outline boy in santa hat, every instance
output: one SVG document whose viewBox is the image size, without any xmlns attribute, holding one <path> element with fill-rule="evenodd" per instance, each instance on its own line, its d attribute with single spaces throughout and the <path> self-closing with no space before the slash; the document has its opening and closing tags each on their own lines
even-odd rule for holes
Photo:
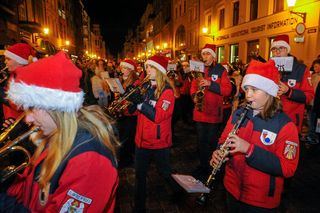
<svg viewBox="0 0 320 213">
<path fill-rule="evenodd" d="M 300 134 L 302 126 L 305 105 L 310 103 L 314 97 L 314 92 L 313 88 L 311 84 L 311 78 L 309 70 L 305 64 L 299 63 L 295 57 L 291 73 L 285 71 L 281 73 L 281 79 L 279 83 L 279 88 L 278 95 L 282 101 L 283 107 L 283 111 L 288 114 L 288 115 L 296 125 Z M 289 35 L 277 35 L 271 45 L 271 52 L 274 57 L 285 57 L 290 56 L 291 48 L 289 42 Z"/>
<path fill-rule="evenodd" d="M 216 62 L 216 45 L 210 44 L 206 44 L 201 51 L 201 55 L 205 66 L 204 76 L 199 78 L 194 78 L 191 83 L 190 93 L 195 104 L 193 112 L 193 119 L 196 123 L 198 137 L 199 151 L 199 156 L 200 164 L 193 173 L 195 177 L 202 180 L 206 179 L 210 172 L 210 164 L 209 166 L 210 155 L 216 147 L 219 135 L 218 134 L 223 118 L 223 97 L 231 95 L 232 87 L 231 83 L 227 75 L 227 71 L 224 66 Z M 197 93 L 202 88 L 205 94 L 201 100 L 200 100 Z M 202 106 L 201 109 L 197 106 Z"/>
<path fill-rule="evenodd" d="M 297 168 L 299 157 L 299 140 L 297 128 L 287 115 L 282 110 L 280 101 L 277 97 L 279 88 L 279 75 L 273 59 L 266 63 L 252 60 L 243 79 L 241 87 L 245 91 L 247 110 L 245 116 L 235 134 L 230 134 L 237 121 L 246 108 L 242 107 L 237 109 L 230 118 L 225 128 L 219 141 L 220 145 L 225 144 L 228 155 L 224 158 L 222 154 L 222 150 L 218 149 L 213 152 L 210 164 L 217 169 L 218 162 L 227 161 L 225 170 L 224 185 L 227 191 L 227 204 L 230 212 L 277 212 L 276 209 L 280 204 L 283 187 L 284 179 L 293 176 Z"/>
<path fill-rule="evenodd" d="M 29 45 L 25 43 L 18 43 L 13 45 L 6 49 L 4 53 L 5 57 L 5 63 L 8 69 L 9 74 L 9 78 L 13 78 L 15 70 L 19 67 L 25 66 L 37 60 L 35 56 L 36 53 L 33 48 Z M 4 119 L 15 119 L 21 114 L 12 103 L 8 102 L 5 98 L 4 94 L 1 95 L 1 100 L 3 104 Z M 6 91 L 7 90 L 7 86 L 5 86 L 4 91 Z"/>
</svg>

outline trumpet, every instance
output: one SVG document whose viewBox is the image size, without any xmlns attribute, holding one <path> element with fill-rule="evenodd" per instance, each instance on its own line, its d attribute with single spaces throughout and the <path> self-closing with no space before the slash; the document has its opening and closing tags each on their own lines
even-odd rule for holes
<svg viewBox="0 0 320 213">
<path fill-rule="evenodd" d="M 128 101 L 125 101 L 133 94 L 137 91 L 141 89 L 145 83 L 149 82 L 149 75 L 147 75 L 140 83 L 133 88 L 126 94 L 118 99 L 112 102 L 108 108 L 107 106 L 107 110 L 109 114 L 113 117 L 119 117 L 122 112 L 132 103 Z"/>
<path fill-rule="evenodd" d="M 31 158 L 31 155 L 29 151 L 23 147 L 18 145 L 20 144 L 19 143 L 28 137 L 33 133 L 38 131 L 41 129 L 38 127 L 33 127 L 25 133 L 17 137 L 16 139 L 12 140 L 7 140 L 9 137 L 9 135 L 17 125 L 21 122 L 25 115 L 26 114 L 21 114 L 17 119 L 14 124 L 11 125 L 11 126 L 1 133 L 0 138 L 0 144 L 3 144 L 1 148 L 0 149 L 0 156 L 1 160 L 5 159 L 7 162 L 9 158 L 8 156 L 12 153 L 22 153 L 24 158 L 24 161 L 17 165 L 13 164 L 9 165 L 4 168 L 1 169 L 0 174 L 0 183 L 3 182 L 16 173 L 20 171 L 26 167 L 29 163 Z"/>
<path fill-rule="evenodd" d="M 9 68 L 7 66 L 5 67 L 4 68 L 0 70 L 0 76 L 1 74 L 0 79 L 0 84 L 7 80 L 9 78 L 9 74 L 6 70 Z"/>
<path fill-rule="evenodd" d="M 30 163 L 31 155 L 26 149 L 21 146 L 18 145 L 19 143 L 31 135 L 31 134 L 40 130 L 40 127 L 32 127 L 31 129 L 22 135 L 16 138 L 15 140 L 9 141 L 0 149 L 0 157 L 3 158 L 9 154 L 15 152 L 20 152 L 25 155 L 25 161 L 23 162 L 19 165 L 10 165 L 3 169 L 0 174 L 0 181 L 1 183 L 8 179 L 10 177 L 23 169 Z"/>
<path fill-rule="evenodd" d="M 241 113 L 238 119 L 234 125 L 232 129 L 224 143 L 220 146 L 219 150 L 221 151 L 222 155 L 221 159 L 219 160 L 217 164 L 214 164 L 212 165 L 213 169 L 207 180 L 205 184 L 206 187 L 211 188 L 212 186 L 213 181 L 215 180 L 216 174 L 217 174 L 229 153 L 229 148 L 227 145 L 231 142 L 228 142 L 228 138 L 229 139 L 231 135 L 235 135 L 243 122 L 246 116 L 246 115 L 251 108 L 250 104 L 247 104 Z M 196 200 L 196 201 L 199 205 L 203 205 L 206 203 L 208 194 L 202 193 Z"/>
</svg>

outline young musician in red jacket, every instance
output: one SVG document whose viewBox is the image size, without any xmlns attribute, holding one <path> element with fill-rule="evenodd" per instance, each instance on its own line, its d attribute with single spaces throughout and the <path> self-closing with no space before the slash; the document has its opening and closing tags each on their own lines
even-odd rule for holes
<svg viewBox="0 0 320 213">
<path fill-rule="evenodd" d="M 8 68 L 9 75 L 9 79 L 13 77 L 15 73 L 15 70 L 20 67 L 25 66 L 37 60 L 35 56 L 36 53 L 30 45 L 25 43 L 17 43 L 7 48 L 4 52 L 5 59 L 5 63 Z M 22 112 L 18 110 L 14 104 L 7 100 L 6 101 L 5 95 L 3 92 L 1 95 L 1 102 L 3 105 L 4 119 L 16 119 Z M 8 88 L 7 89 L 8 85 L 6 85 L 4 89 L 4 92 L 6 92 Z"/>
<path fill-rule="evenodd" d="M 25 121 L 40 128 L 41 137 L 42 141 L 32 159 L 30 164 L 6 193 L 0 194 L 0 212 L 110 212 L 114 211 L 116 191 L 118 183 L 118 175 L 116 167 L 115 150 L 115 140 L 111 124 L 107 119 L 101 108 L 96 105 L 82 107 L 84 94 L 79 87 L 81 72 L 71 61 L 63 51 L 55 55 L 38 61 L 28 66 L 16 69 L 16 78 L 9 83 L 8 98 L 19 107 L 23 108 L 26 113 Z"/>
<path fill-rule="evenodd" d="M 174 181 L 171 176 L 171 169 L 169 161 L 170 149 L 172 142 L 171 122 L 175 101 L 174 93 L 169 84 L 169 80 L 166 74 L 166 70 L 168 63 L 168 59 L 164 57 L 155 55 L 149 58 L 145 63 L 147 75 L 149 75 L 150 83 L 142 97 L 131 99 L 131 101 L 137 104 L 138 114 L 137 127 L 135 141 L 136 146 L 135 155 L 135 168 L 136 176 L 135 185 L 134 212 L 145 212 L 146 191 L 146 181 L 150 160 L 154 159 L 159 172 L 174 187 Z"/>
<path fill-rule="evenodd" d="M 218 139 L 218 134 L 220 126 L 223 120 L 223 96 L 231 96 L 232 86 L 227 74 L 226 69 L 220 64 L 216 62 L 216 46 L 211 44 L 206 44 L 201 53 L 205 65 L 204 78 L 194 78 L 191 83 L 191 87 L 190 92 L 194 102 L 197 105 L 202 101 L 202 110 L 200 110 L 196 105 L 193 112 L 193 119 L 196 123 L 197 132 L 198 136 L 200 164 L 197 169 L 193 172 L 193 176 L 199 179 L 203 179 L 206 178 L 210 171 L 209 161 L 211 153 L 216 147 Z M 196 94 L 200 87 L 204 87 L 204 94 L 203 101 L 199 100 Z"/>
<path fill-rule="evenodd" d="M 123 111 L 123 115 L 117 119 L 119 134 L 121 145 L 119 159 L 119 168 L 122 168 L 128 166 L 133 163 L 134 151 L 135 147 L 134 140 L 136 132 L 137 118 L 137 113 L 133 111 L 130 111 L 131 106 Z M 134 84 L 139 84 L 139 78 L 136 72 L 137 68 L 137 64 L 133 60 L 129 59 L 126 59 L 120 63 L 121 70 L 122 76 L 121 82 L 126 94 L 126 93 L 130 92 L 130 88 L 134 88 Z"/>
<path fill-rule="evenodd" d="M 311 83 L 311 76 L 308 68 L 303 64 L 299 62 L 294 57 L 293 67 L 291 72 L 282 72 L 281 80 L 279 86 L 279 90 L 278 95 L 281 99 L 283 107 L 283 111 L 288 114 L 288 115 L 296 125 L 300 134 L 301 131 L 304 111 L 305 109 L 305 105 L 310 103 L 314 97 L 314 90 Z M 288 53 L 290 53 L 291 49 L 289 43 L 289 35 L 278 35 L 273 41 L 271 45 L 271 50 L 273 57 L 283 57 L 292 56 Z"/>
<path fill-rule="evenodd" d="M 233 113 L 219 141 L 220 146 L 224 142 L 228 143 L 227 147 L 230 148 L 230 153 L 226 160 L 227 160 L 225 172 L 224 183 L 227 193 L 227 203 L 230 212 L 275 212 L 280 203 L 284 179 L 293 176 L 297 168 L 299 157 L 299 140 L 297 128 L 287 115 L 283 112 L 280 101 L 277 97 L 278 91 L 279 75 L 273 60 L 264 63 L 252 60 L 245 75 L 241 86 L 246 95 L 246 103 L 251 105 L 251 109 L 235 135 L 229 135 L 243 108 L 240 108 Z M 221 158 L 221 151 L 218 149 L 212 153 L 211 165 L 216 164 Z"/>
</svg>

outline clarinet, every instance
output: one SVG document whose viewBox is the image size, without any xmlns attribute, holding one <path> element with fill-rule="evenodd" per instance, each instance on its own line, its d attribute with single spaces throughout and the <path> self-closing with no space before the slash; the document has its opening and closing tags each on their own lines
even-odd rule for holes
<svg viewBox="0 0 320 213">
<path fill-rule="evenodd" d="M 235 135 L 237 132 L 237 131 L 241 125 L 244 120 L 246 116 L 246 115 L 251 108 L 250 104 L 247 104 L 244 109 L 241 113 L 238 119 L 234 125 L 231 131 L 223 144 L 221 145 L 219 149 L 222 153 L 222 156 L 218 163 L 212 165 L 213 169 L 207 180 L 205 184 L 206 187 L 211 188 L 212 186 L 213 181 L 215 180 L 216 174 L 217 174 L 229 153 L 229 148 L 227 145 L 231 142 L 227 142 L 231 135 Z M 208 195 L 208 193 L 202 193 L 196 200 L 196 201 L 199 205 L 203 205 L 206 203 Z"/>
</svg>

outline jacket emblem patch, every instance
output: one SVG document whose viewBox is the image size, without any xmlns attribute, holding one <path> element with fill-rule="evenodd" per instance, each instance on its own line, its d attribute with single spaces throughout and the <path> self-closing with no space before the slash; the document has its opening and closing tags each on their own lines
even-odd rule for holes
<svg viewBox="0 0 320 213">
<path fill-rule="evenodd" d="M 65 203 L 63 205 L 59 213 L 75 212 L 80 213 L 84 212 L 86 206 L 90 205 L 92 203 L 92 199 L 86 197 L 81 195 L 76 192 L 72 190 L 69 190 L 67 193 L 67 199 Z"/>
<path fill-rule="evenodd" d="M 273 132 L 263 129 L 261 134 L 260 137 L 261 142 L 265 145 L 272 145 L 274 143 L 277 136 L 277 134 Z"/>
<path fill-rule="evenodd" d="M 218 75 L 214 75 L 214 73 L 211 77 L 212 82 L 213 81 L 216 81 L 218 79 Z"/>
<path fill-rule="evenodd" d="M 165 111 L 167 111 L 171 103 L 172 102 L 166 101 L 168 100 L 163 100 L 162 109 Z"/>
<path fill-rule="evenodd" d="M 284 153 L 283 153 L 285 157 L 286 158 L 290 160 L 292 160 L 296 158 L 296 156 L 298 144 L 294 142 L 288 141 L 286 141 L 286 146 L 284 150 Z"/>
<path fill-rule="evenodd" d="M 294 87 L 296 84 L 296 80 L 294 79 L 288 79 L 288 86 L 290 87 Z"/>
</svg>

